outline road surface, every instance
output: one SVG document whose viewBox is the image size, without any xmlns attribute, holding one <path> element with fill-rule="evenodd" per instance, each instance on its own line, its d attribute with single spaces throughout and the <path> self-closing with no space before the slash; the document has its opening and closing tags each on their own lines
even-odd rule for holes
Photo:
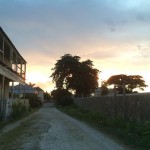
<svg viewBox="0 0 150 150">
<path fill-rule="evenodd" d="M 13 142 L 9 141 L 8 147 L 13 150 L 67 150 L 123 150 L 128 149 L 124 147 L 124 146 L 117 143 L 105 135 L 83 123 L 77 120 L 66 115 L 58 110 L 50 104 L 44 104 L 44 106 L 34 115 L 24 122 L 21 126 L 16 128 L 16 131 L 20 129 L 21 134 L 16 135 L 19 136 L 12 141 Z M 5 129 L 9 132 L 6 134 L 13 134 L 7 129 Z"/>
</svg>

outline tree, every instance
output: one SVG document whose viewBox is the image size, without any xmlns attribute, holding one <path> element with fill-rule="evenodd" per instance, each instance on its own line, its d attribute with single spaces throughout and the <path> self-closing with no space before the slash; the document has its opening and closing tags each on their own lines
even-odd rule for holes
<svg viewBox="0 0 150 150">
<path fill-rule="evenodd" d="M 103 96 L 108 94 L 109 92 L 109 90 L 107 86 L 108 86 L 106 81 L 103 81 L 101 87 L 101 95 Z"/>
<path fill-rule="evenodd" d="M 73 99 L 70 97 L 72 97 L 72 93 L 65 89 L 55 89 L 57 90 L 53 90 L 51 93 L 51 95 L 56 105 L 60 105 L 64 106 L 69 105 L 73 103 Z"/>
<path fill-rule="evenodd" d="M 110 85 L 115 85 L 117 90 L 121 95 L 123 92 L 123 88 L 125 88 L 125 92 L 128 93 L 133 93 L 133 89 L 136 89 L 137 88 L 141 90 L 144 90 L 145 86 L 146 87 L 148 86 L 144 83 L 146 82 L 144 81 L 142 76 L 138 75 L 127 75 L 121 74 L 119 75 L 114 75 L 110 77 L 107 81 L 107 84 Z"/>
<path fill-rule="evenodd" d="M 44 91 L 44 100 L 49 101 L 51 100 L 51 97 L 49 92 L 48 94 L 47 90 L 45 93 Z"/>
<path fill-rule="evenodd" d="M 53 82 L 55 82 L 56 86 L 56 88 L 61 89 L 65 89 L 70 90 L 75 92 L 76 97 L 83 96 L 89 96 L 92 92 L 96 91 L 95 90 L 98 86 L 98 70 L 93 68 L 93 65 L 91 60 L 88 60 L 80 62 L 80 57 L 78 56 L 73 56 L 69 54 L 65 54 L 67 55 L 62 56 L 60 60 L 58 60 L 53 69 L 52 68 L 53 72 L 51 76 L 53 78 Z"/>
</svg>

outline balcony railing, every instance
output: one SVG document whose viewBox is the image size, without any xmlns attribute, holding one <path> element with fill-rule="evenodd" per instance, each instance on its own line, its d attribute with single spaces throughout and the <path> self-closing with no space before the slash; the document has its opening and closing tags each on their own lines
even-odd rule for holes
<svg viewBox="0 0 150 150">
<path fill-rule="evenodd" d="M 11 61 L 5 58 L 5 60 L 4 61 L 0 60 L 0 64 L 4 67 L 8 69 L 12 72 L 24 79 L 25 79 L 25 74 L 26 76 L 25 71 L 24 69 L 26 69 L 22 67 L 26 65 L 24 64 L 19 64 L 21 65 L 15 64 Z"/>
</svg>

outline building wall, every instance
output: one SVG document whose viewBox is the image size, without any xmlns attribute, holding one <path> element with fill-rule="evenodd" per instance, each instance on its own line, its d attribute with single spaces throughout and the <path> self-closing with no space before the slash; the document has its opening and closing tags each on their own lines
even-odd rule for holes
<svg viewBox="0 0 150 150">
<path fill-rule="evenodd" d="M 19 53 L 16 48 L 1 27 L 0 28 L 0 119 L 6 118 L 7 114 L 8 115 L 12 108 L 9 108 L 13 105 L 11 105 L 14 101 L 9 98 L 9 82 L 12 81 L 19 82 L 23 84 L 25 83 L 26 66 L 26 62 L 22 56 Z"/>
<path fill-rule="evenodd" d="M 147 93 L 143 94 L 135 94 L 125 95 L 125 97 L 122 95 L 114 97 L 115 96 L 104 96 L 98 97 L 82 98 L 78 98 L 74 99 L 75 104 L 77 105 L 81 108 L 85 110 L 91 111 L 95 111 L 100 112 L 108 116 L 114 117 L 115 116 L 120 116 L 124 118 L 125 119 L 135 121 L 150 121 L 150 93 Z"/>
<path fill-rule="evenodd" d="M 40 101 L 44 102 L 44 92 L 42 91 L 38 91 L 38 97 L 42 100 Z"/>
</svg>

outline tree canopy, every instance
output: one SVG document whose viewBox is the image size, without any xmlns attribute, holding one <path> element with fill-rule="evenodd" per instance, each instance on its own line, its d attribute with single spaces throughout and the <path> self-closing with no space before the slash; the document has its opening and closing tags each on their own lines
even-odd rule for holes
<svg viewBox="0 0 150 150">
<path fill-rule="evenodd" d="M 108 86 L 107 82 L 105 81 L 103 81 L 101 85 L 101 96 L 107 95 L 109 92 L 109 90 L 107 86 Z"/>
<path fill-rule="evenodd" d="M 52 70 L 53 72 L 51 76 L 53 78 L 53 82 L 55 82 L 56 86 L 56 88 L 61 89 L 65 89 L 74 91 L 76 97 L 83 96 L 89 96 L 92 92 L 96 91 L 95 90 L 98 86 L 98 70 L 93 68 L 93 65 L 91 60 L 81 61 L 80 63 L 80 57 L 78 56 L 73 56 L 69 54 L 65 54 L 67 55 L 62 56 L 60 60 L 57 60 L 57 61 L 54 68 Z"/>
<path fill-rule="evenodd" d="M 123 85 L 125 88 L 126 93 L 133 93 L 133 89 L 136 89 L 137 88 L 141 90 L 144 90 L 145 86 L 146 87 L 148 86 L 146 85 L 144 80 L 142 76 L 138 75 L 127 75 L 122 74 L 118 75 L 114 75 L 110 77 L 107 81 L 107 84 L 110 85 L 116 85 L 116 89 L 118 90 L 120 94 L 123 93 Z"/>
</svg>

